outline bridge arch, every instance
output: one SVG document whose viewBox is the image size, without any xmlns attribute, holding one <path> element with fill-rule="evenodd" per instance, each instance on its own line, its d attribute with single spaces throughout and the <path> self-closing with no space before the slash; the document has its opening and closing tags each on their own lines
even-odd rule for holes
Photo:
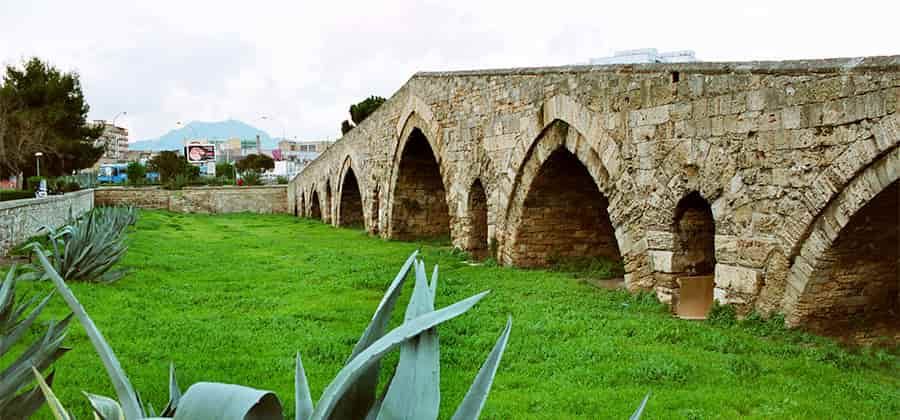
<svg viewBox="0 0 900 420">
<path fill-rule="evenodd" d="M 388 237 L 398 239 L 411 239 L 450 236 L 450 216 L 444 179 L 445 173 L 437 141 L 429 125 L 414 112 L 409 117 L 395 152 L 393 170 L 391 176 L 391 189 L 388 204 Z"/>
<path fill-rule="evenodd" d="M 364 209 L 361 184 L 358 177 L 353 167 L 353 162 L 350 156 L 347 156 L 341 169 L 339 181 L 338 198 L 335 213 L 336 214 L 335 223 L 337 226 L 358 227 L 365 227 L 364 214 Z"/>
<path fill-rule="evenodd" d="M 900 158 L 900 147 L 895 147 L 856 175 L 824 208 L 814 220 L 791 265 L 782 306 L 789 326 L 804 326 L 815 331 L 835 334 L 856 333 L 871 329 L 881 330 L 878 334 L 900 336 L 900 236 Z"/>
<path fill-rule="evenodd" d="M 317 219 L 324 220 L 322 214 L 321 207 L 320 196 L 317 189 L 314 184 L 311 190 L 308 217 L 313 219 Z"/>
<path fill-rule="evenodd" d="M 586 147 L 587 141 L 577 130 L 562 120 L 553 120 L 533 145 L 519 172 L 508 210 L 506 222 L 509 233 L 501 247 L 501 258 L 504 263 L 520 266 L 543 266 L 551 264 L 556 258 L 603 257 L 622 263 L 622 256 L 609 213 L 609 200 L 604 192 L 610 189 L 600 187 L 609 180 L 607 171 L 599 163 L 600 159 L 592 148 Z M 596 166 L 586 165 L 585 162 L 593 162 Z"/>
</svg>

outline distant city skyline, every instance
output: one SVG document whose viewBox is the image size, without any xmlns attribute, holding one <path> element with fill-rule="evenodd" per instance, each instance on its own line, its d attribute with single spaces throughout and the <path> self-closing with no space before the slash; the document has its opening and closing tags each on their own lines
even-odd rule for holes
<svg viewBox="0 0 900 420">
<path fill-rule="evenodd" d="M 91 109 L 89 119 L 111 120 L 124 111 L 116 123 L 128 129 L 132 141 L 158 137 L 177 127 L 175 122 L 239 120 L 279 137 L 306 139 L 337 138 L 350 105 L 372 95 L 389 97 L 416 72 L 507 67 L 551 66 L 581 63 L 622 50 L 653 48 L 663 51 L 694 50 L 701 61 L 775 60 L 900 54 L 894 22 L 900 9 L 897 3 L 869 0 L 854 1 L 853 7 L 825 7 L 821 2 L 764 0 L 736 5 L 715 1 L 692 2 L 636 1 L 615 4 L 562 0 L 552 3 L 459 1 L 451 3 L 431 1 L 373 2 L 322 2 L 298 5 L 265 0 L 234 5 L 210 1 L 164 1 L 127 3 L 95 0 L 68 2 L 42 0 L 6 2 L 0 15 L 0 64 L 20 64 L 26 57 L 37 56 L 65 71 L 78 71 Z"/>
</svg>

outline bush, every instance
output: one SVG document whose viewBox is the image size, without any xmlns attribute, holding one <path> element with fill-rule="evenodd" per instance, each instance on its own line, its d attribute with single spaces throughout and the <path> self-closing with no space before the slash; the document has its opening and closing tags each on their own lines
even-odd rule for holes
<svg viewBox="0 0 900 420">
<path fill-rule="evenodd" d="M 49 247 L 41 242 L 34 242 L 28 245 L 33 249 L 40 250 L 48 249 L 45 253 L 52 257 L 53 269 L 64 277 L 66 281 L 84 281 L 111 282 L 120 278 L 125 274 L 125 270 L 111 270 L 112 266 L 118 262 L 128 248 L 124 243 L 126 229 L 137 221 L 137 213 L 134 208 L 116 207 L 97 207 L 78 219 L 71 219 L 68 225 L 58 229 L 43 227 L 49 231 Z M 21 277 L 30 279 L 49 278 L 48 272 L 41 265 L 31 265 L 32 272 Z"/>
<path fill-rule="evenodd" d="M 283 176 L 278 176 L 276 179 L 276 183 L 280 185 L 288 184 L 289 183 L 289 179 L 287 177 Z"/>
<path fill-rule="evenodd" d="M 259 173 L 252 171 L 248 171 L 250 172 L 243 173 L 242 176 L 243 181 L 243 185 L 249 186 L 258 185 L 262 185 L 261 177 Z"/>
<path fill-rule="evenodd" d="M 34 192 L 29 190 L 30 191 L 14 190 L 0 190 L 0 201 L 6 201 L 24 199 L 35 198 Z"/>
<path fill-rule="evenodd" d="M 229 163 L 224 162 L 222 163 L 217 163 L 215 169 L 217 177 L 220 177 L 228 179 L 235 179 L 235 167 Z"/>
<path fill-rule="evenodd" d="M 26 188 L 32 191 L 36 191 L 40 185 L 40 181 L 45 179 L 44 177 L 36 176 L 31 176 L 27 178 L 27 184 Z"/>
<path fill-rule="evenodd" d="M 15 358 L 11 357 L 11 352 L 3 355 L 4 368 L 0 374 L 0 381 L 3 391 L 0 395 L 0 418 L 29 418 L 45 401 L 37 387 L 26 389 L 33 381 L 31 370 L 33 366 L 41 370 L 47 370 L 53 362 L 66 353 L 68 349 L 61 347 L 70 317 L 60 322 L 48 322 L 44 332 L 39 333 L 33 328 L 35 319 L 46 306 L 52 294 L 45 297 L 34 307 L 35 299 L 16 302 L 15 290 L 16 282 L 20 279 L 13 265 L 0 286 L 0 325 L 4 325 L 0 332 L 0 355 L 16 348 L 20 353 Z M 26 314 L 26 310 L 31 307 L 30 314 Z"/>
<path fill-rule="evenodd" d="M 126 173 L 129 184 L 134 185 L 142 185 L 146 183 L 146 167 L 139 162 L 132 162 L 128 164 L 126 169 Z"/>
</svg>

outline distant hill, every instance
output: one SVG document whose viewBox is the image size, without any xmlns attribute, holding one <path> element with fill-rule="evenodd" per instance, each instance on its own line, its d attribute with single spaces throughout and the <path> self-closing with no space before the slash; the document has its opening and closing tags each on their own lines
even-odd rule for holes
<svg viewBox="0 0 900 420">
<path fill-rule="evenodd" d="M 156 151 L 163 150 L 178 150 L 182 148 L 184 139 L 193 139 L 198 138 L 212 140 L 226 140 L 235 137 L 248 140 L 255 139 L 259 133 L 263 149 L 272 149 L 277 147 L 277 139 L 272 138 L 264 131 L 238 120 L 227 120 L 216 122 L 206 122 L 194 121 L 179 129 L 172 130 L 157 138 L 138 141 L 129 144 L 129 149 L 136 150 Z"/>
</svg>

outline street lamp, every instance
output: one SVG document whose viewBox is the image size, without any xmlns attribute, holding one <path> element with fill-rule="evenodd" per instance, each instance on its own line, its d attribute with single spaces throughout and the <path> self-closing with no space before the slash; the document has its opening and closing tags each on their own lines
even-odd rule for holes
<svg viewBox="0 0 900 420">
<path fill-rule="evenodd" d="M 127 112 L 126 111 L 122 111 L 117 114 L 116 115 L 112 120 L 112 125 L 115 126 L 115 123 L 118 117 L 119 118 L 121 116 L 127 116 Z"/>
<path fill-rule="evenodd" d="M 36 157 L 36 168 L 37 176 L 40 177 L 40 159 L 43 155 L 43 153 L 41 152 L 37 152 L 33 155 Z"/>
</svg>

